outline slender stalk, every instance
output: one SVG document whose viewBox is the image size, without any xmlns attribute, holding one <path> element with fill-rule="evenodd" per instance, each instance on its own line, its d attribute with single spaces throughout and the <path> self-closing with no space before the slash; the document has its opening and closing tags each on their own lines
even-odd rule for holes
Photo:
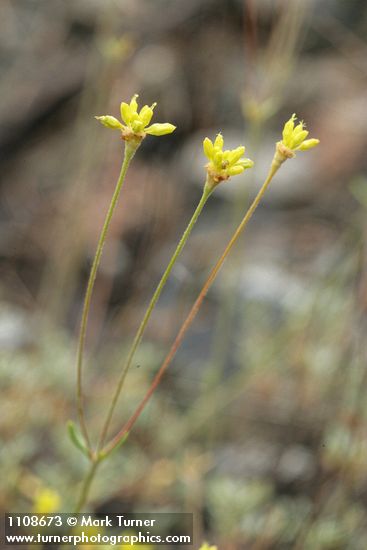
<svg viewBox="0 0 367 550">
<path fill-rule="evenodd" d="M 91 453 L 91 446 L 85 419 L 83 399 L 82 380 L 83 360 L 87 327 L 92 295 L 96 277 L 102 254 L 103 248 L 112 217 L 117 204 L 123 183 L 130 163 L 137 149 L 138 145 L 132 142 L 126 142 L 125 147 L 125 152 L 119 176 L 104 222 L 97 246 L 89 276 L 84 302 L 79 333 L 77 356 L 77 404 L 79 420 L 81 428 L 86 443 Z"/>
<path fill-rule="evenodd" d="M 187 317 L 181 327 L 174 342 L 165 359 L 143 399 L 133 414 L 127 422 L 112 440 L 108 443 L 103 451 L 103 454 L 108 454 L 118 445 L 121 440 L 131 429 L 139 417 L 153 393 L 159 384 L 164 373 L 172 361 L 183 340 L 186 333 L 196 316 L 207 293 L 231 250 L 246 227 L 267 189 L 270 183 L 280 166 L 280 163 L 275 156 L 267 177 L 259 191 L 226 247 L 223 253 L 214 267 L 199 294 Z"/>
<path fill-rule="evenodd" d="M 121 373 L 114 395 L 111 402 L 105 422 L 102 429 L 97 449 L 97 452 L 102 449 L 106 439 L 112 418 L 127 374 L 137 349 L 142 339 L 148 322 L 175 263 L 183 249 L 192 230 L 213 189 L 205 184 L 202 196 L 195 211 L 180 240 L 158 284 L 136 333 L 134 339 L 123 367 Z"/>
<path fill-rule="evenodd" d="M 205 381 L 211 389 L 216 387 L 220 381 L 233 335 L 233 320 L 238 296 L 233 291 L 232 287 L 236 288 L 240 285 L 236 279 L 239 275 L 240 271 L 237 265 L 239 258 L 238 253 L 232 261 L 234 265 L 234 275 L 227 272 L 227 281 L 225 281 L 223 294 L 220 298 L 219 311 L 217 317 L 217 325 L 215 328 L 211 356 L 210 367 L 205 375 Z M 230 208 L 228 217 L 233 220 L 236 225 L 242 219 L 243 213 L 248 208 L 250 199 L 248 191 L 256 180 L 258 150 L 260 149 L 262 133 L 264 126 L 264 117 L 260 120 L 254 119 L 250 119 L 248 124 L 249 140 L 248 148 L 252 151 L 252 159 L 254 162 L 254 166 L 247 176 L 247 186 L 239 195 L 235 197 L 233 202 L 229 204 Z M 207 434 L 214 433 L 217 425 L 213 424 Z"/>
<path fill-rule="evenodd" d="M 101 453 L 98 452 L 103 446 L 112 417 L 116 405 L 128 370 L 131 364 L 132 360 L 141 340 L 150 317 L 173 267 L 185 244 L 200 214 L 212 191 L 205 185 L 202 196 L 196 209 L 174 253 L 171 258 L 167 267 L 159 282 L 147 309 L 143 319 L 138 329 L 122 371 L 120 379 L 117 387 L 105 422 L 96 453 L 91 456 L 91 464 L 82 486 L 79 500 L 74 513 L 79 513 L 82 509 L 87 501 L 89 493 L 99 465 L 101 461 Z"/>
<path fill-rule="evenodd" d="M 73 513 L 80 513 L 82 510 L 88 498 L 91 487 L 93 481 L 98 467 L 101 461 L 97 459 L 93 459 L 90 465 L 90 468 L 84 480 L 76 507 Z"/>
</svg>

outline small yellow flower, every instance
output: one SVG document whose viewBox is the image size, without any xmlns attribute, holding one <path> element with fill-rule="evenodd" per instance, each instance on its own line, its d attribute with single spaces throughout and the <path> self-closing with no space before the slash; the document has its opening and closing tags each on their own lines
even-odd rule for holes
<svg viewBox="0 0 367 550">
<path fill-rule="evenodd" d="M 217 550 L 217 546 L 209 546 L 207 542 L 203 543 L 199 550 Z"/>
<path fill-rule="evenodd" d="M 226 180 L 233 176 L 241 174 L 244 170 L 252 167 L 254 163 L 249 159 L 245 158 L 241 158 L 245 152 L 245 146 L 240 146 L 235 149 L 223 151 L 224 141 L 222 135 L 219 133 L 213 143 L 207 136 L 203 142 L 203 150 L 210 163 L 206 165 L 208 176 L 208 180 L 211 186 L 214 187 L 222 181 Z"/>
<path fill-rule="evenodd" d="M 120 130 L 123 139 L 127 141 L 132 140 L 140 142 L 147 134 L 151 135 L 160 136 L 172 133 L 177 128 L 169 123 L 156 123 L 149 126 L 156 103 L 153 103 L 151 106 L 145 105 L 138 111 L 137 94 L 134 94 L 129 104 L 122 101 L 120 108 L 121 114 L 121 118 L 124 124 L 111 115 L 98 116 L 94 117 L 101 122 L 105 126 L 111 129 Z"/>
<path fill-rule="evenodd" d="M 44 488 L 40 488 L 36 493 L 34 499 L 32 511 L 38 514 L 53 513 L 58 511 L 61 504 L 61 499 L 58 493 L 52 489 Z"/>
<path fill-rule="evenodd" d="M 277 143 L 277 151 L 282 159 L 279 159 L 282 161 L 295 156 L 295 151 L 304 151 L 312 148 L 319 144 L 319 139 L 306 139 L 309 133 L 305 128 L 305 124 L 301 120 L 295 127 L 296 115 L 294 113 L 284 126 L 282 136 L 283 139 Z"/>
</svg>

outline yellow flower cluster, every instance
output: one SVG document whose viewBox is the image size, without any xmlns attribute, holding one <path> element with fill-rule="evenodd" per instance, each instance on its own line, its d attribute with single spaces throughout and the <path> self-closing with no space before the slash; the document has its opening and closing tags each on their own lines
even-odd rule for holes
<svg viewBox="0 0 367 550">
<path fill-rule="evenodd" d="M 295 151 L 304 151 L 312 148 L 319 144 L 319 140 L 314 138 L 310 139 L 306 139 L 309 133 L 305 128 L 304 122 L 300 121 L 295 127 L 296 114 L 293 114 L 289 120 L 285 123 L 282 134 L 282 141 L 277 143 L 277 151 L 286 158 L 291 158 L 295 156 Z"/>
<path fill-rule="evenodd" d="M 219 133 L 216 137 L 214 144 L 207 136 L 203 142 L 203 150 L 209 162 L 206 166 L 208 175 L 208 179 L 212 182 L 213 187 L 222 181 L 226 180 L 233 176 L 241 174 L 244 170 L 252 167 L 254 163 L 249 159 L 245 158 L 241 159 L 245 152 L 245 146 L 240 146 L 235 149 L 223 151 L 224 141 L 222 135 Z"/>
<path fill-rule="evenodd" d="M 149 126 L 156 103 L 154 103 L 150 106 L 144 105 L 138 113 L 137 94 L 134 94 L 129 104 L 122 101 L 120 108 L 121 114 L 121 118 L 124 124 L 114 117 L 110 115 L 96 116 L 95 118 L 101 122 L 105 126 L 111 129 L 121 130 L 123 139 L 127 140 L 136 140 L 141 141 L 147 134 L 156 136 L 160 136 L 172 133 L 176 128 L 173 124 L 167 123 L 156 123 Z"/>
<path fill-rule="evenodd" d="M 217 546 L 209 546 L 208 543 L 203 543 L 199 550 L 217 550 Z"/>
<path fill-rule="evenodd" d="M 98 116 L 94 117 L 106 127 L 120 131 L 124 140 L 132 142 L 133 151 L 137 148 L 142 140 L 148 134 L 156 136 L 160 136 L 172 133 L 176 128 L 172 123 L 155 123 L 150 125 L 156 103 L 150 106 L 144 105 L 139 111 L 137 100 L 138 94 L 134 95 L 129 103 L 122 102 L 120 108 L 122 122 L 111 115 Z M 203 142 L 204 153 L 209 161 L 206 166 L 207 174 L 206 188 L 210 191 L 216 187 L 219 183 L 240 174 L 245 170 L 253 166 L 253 161 L 243 157 L 246 147 L 240 146 L 232 150 L 223 150 L 224 141 L 222 136 L 219 132 L 213 143 L 207 136 Z M 287 159 L 295 157 L 295 152 L 308 150 L 318 145 L 319 140 L 314 138 L 306 139 L 309 133 L 306 129 L 303 120 L 296 124 L 296 114 L 293 114 L 283 127 L 282 140 L 277 142 L 273 165 L 276 169 Z"/>
</svg>

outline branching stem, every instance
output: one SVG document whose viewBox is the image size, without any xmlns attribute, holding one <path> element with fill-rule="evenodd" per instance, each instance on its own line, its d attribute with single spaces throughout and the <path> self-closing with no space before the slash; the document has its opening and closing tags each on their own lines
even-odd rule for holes
<svg viewBox="0 0 367 550">
<path fill-rule="evenodd" d="M 231 250 L 246 227 L 260 202 L 275 174 L 279 168 L 282 161 L 276 157 L 273 161 L 267 177 L 259 191 L 226 247 L 223 253 L 214 267 L 199 294 L 187 317 L 181 327 L 172 346 L 143 399 L 133 414 L 127 422 L 112 440 L 108 443 L 103 451 L 106 454 L 110 453 L 119 443 L 124 436 L 129 432 L 141 414 L 150 398 L 159 384 L 163 375 L 173 359 L 184 338 L 187 331 L 191 325 L 197 314 L 207 293 L 212 285 L 217 275 Z"/>
<path fill-rule="evenodd" d="M 102 449 L 105 442 L 112 418 L 114 412 L 127 374 L 133 360 L 135 354 L 144 334 L 148 322 L 162 291 L 177 260 L 183 249 L 194 226 L 203 208 L 212 192 L 212 188 L 205 184 L 202 196 L 194 213 L 179 242 L 157 286 L 137 331 L 121 371 L 119 380 L 107 414 L 106 420 L 103 426 L 98 445 L 97 452 Z"/>
</svg>

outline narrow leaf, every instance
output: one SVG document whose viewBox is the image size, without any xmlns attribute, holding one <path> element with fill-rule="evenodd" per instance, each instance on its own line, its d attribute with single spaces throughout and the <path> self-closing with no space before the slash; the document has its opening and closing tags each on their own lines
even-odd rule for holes
<svg viewBox="0 0 367 550">
<path fill-rule="evenodd" d="M 89 453 L 87 448 L 82 440 L 81 436 L 76 427 L 73 421 L 69 420 L 67 423 L 67 427 L 68 433 L 69 436 L 71 441 L 77 449 L 81 451 L 85 456 L 89 457 Z"/>
</svg>

